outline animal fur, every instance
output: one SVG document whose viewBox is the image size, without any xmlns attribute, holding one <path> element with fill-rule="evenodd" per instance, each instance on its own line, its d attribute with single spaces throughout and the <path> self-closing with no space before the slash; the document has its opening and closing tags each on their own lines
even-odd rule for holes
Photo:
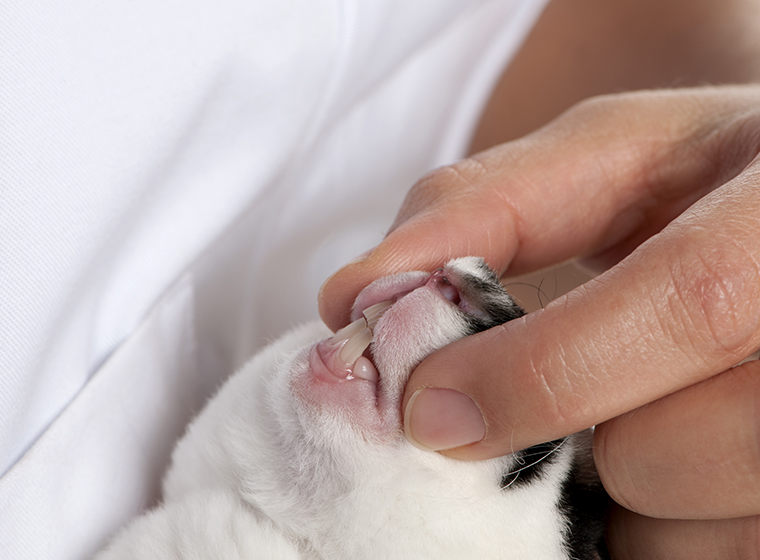
<svg viewBox="0 0 760 560">
<path fill-rule="evenodd" d="M 133 522 L 98 556 L 98 560 L 137 559 L 165 560 L 190 559 L 438 559 L 595 560 L 603 553 L 601 524 L 606 498 L 590 466 L 588 434 L 581 434 L 501 458 L 476 462 L 459 461 L 413 447 L 403 436 L 399 409 L 404 386 L 412 369 L 431 352 L 463 336 L 521 316 L 522 312 L 481 259 L 468 258 L 451 261 L 434 277 L 429 273 L 411 273 L 380 279 L 359 296 L 353 318 L 361 317 L 360 310 L 392 294 L 396 303 L 383 315 L 374 330 L 370 356 L 381 377 L 376 386 L 338 384 L 324 388 L 313 376 L 314 346 L 333 335 L 324 325 L 314 322 L 295 329 L 261 351 L 223 386 L 191 425 L 175 449 L 171 467 L 164 480 L 164 504 Z"/>
</svg>

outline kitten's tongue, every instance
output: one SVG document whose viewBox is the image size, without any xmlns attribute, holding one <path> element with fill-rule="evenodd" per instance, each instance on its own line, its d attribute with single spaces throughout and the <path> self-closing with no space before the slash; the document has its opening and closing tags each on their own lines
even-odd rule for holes
<svg viewBox="0 0 760 560">
<path fill-rule="evenodd" d="M 389 300 L 381 302 L 371 306 L 364 310 L 361 317 L 336 333 L 332 338 L 319 343 L 312 352 L 317 353 L 312 355 L 310 360 L 313 366 L 324 380 L 336 382 L 348 381 L 359 378 L 376 384 L 379 376 L 377 370 L 370 360 L 363 355 L 371 342 L 375 325 L 382 315 L 394 302 Z"/>
</svg>

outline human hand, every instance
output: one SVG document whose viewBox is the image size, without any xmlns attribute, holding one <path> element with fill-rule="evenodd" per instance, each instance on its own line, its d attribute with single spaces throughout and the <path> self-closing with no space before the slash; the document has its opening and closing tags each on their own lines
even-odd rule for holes
<svg viewBox="0 0 760 560">
<path fill-rule="evenodd" d="M 760 554 L 760 364 L 750 363 L 730 369 L 760 345 L 760 146 L 760 87 L 747 86 L 639 93 L 598 98 L 579 105 L 542 130 L 430 174 L 412 188 L 388 236 L 366 259 L 343 268 L 324 284 L 319 306 L 325 322 L 334 329 L 347 323 L 351 301 L 374 278 L 404 270 L 433 270 L 454 256 L 481 255 L 500 274 L 517 275 L 577 257 L 605 273 L 528 316 L 452 344 L 429 357 L 411 375 L 403 403 L 407 436 L 425 446 L 461 460 L 494 457 L 596 425 L 594 458 L 606 489 L 622 507 L 614 511 L 609 534 L 614 558 L 755 558 Z M 435 393 L 429 387 L 451 388 L 464 394 L 462 408 L 433 416 Z M 450 440 L 445 426 L 470 421 L 469 441 Z"/>
</svg>

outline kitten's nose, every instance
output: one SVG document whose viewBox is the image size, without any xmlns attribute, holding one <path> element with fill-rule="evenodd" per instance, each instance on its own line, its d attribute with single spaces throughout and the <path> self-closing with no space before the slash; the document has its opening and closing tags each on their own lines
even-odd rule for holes
<svg viewBox="0 0 760 560">
<path fill-rule="evenodd" d="M 443 268 L 439 268 L 432 273 L 426 283 L 429 286 L 435 286 L 444 297 L 455 305 L 458 305 L 461 300 L 461 297 L 458 289 L 446 276 Z"/>
</svg>

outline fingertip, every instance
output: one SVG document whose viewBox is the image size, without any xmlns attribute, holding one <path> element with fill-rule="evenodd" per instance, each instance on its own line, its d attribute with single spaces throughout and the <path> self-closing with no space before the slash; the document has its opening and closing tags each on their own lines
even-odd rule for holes
<svg viewBox="0 0 760 560">
<path fill-rule="evenodd" d="M 405 433 L 410 442 L 423 450 L 442 451 L 465 446 L 481 441 L 486 436 L 486 424 L 479 407 L 472 397 L 452 389 L 430 387 L 419 389 L 412 394 L 406 406 L 404 426 Z"/>
<path fill-rule="evenodd" d="M 431 271 L 441 266 L 453 257 L 448 253 L 448 245 L 439 239 L 432 243 L 425 237 L 402 231 L 398 229 L 379 245 L 346 264 L 326 280 L 321 287 L 318 294 L 318 310 L 325 324 L 334 331 L 348 324 L 353 304 L 360 291 L 375 280 L 388 275 L 416 270 Z M 457 254 L 456 256 L 466 256 L 466 254 Z"/>
<path fill-rule="evenodd" d="M 318 295 L 318 311 L 325 324 L 331 329 L 335 331 L 348 323 L 354 300 L 362 288 L 367 282 L 363 284 L 361 280 L 367 276 L 363 271 L 362 263 L 369 257 L 369 252 L 350 262 L 331 275 L 321 286 Z"/>
<path fill-rule="evenodd" d="M 402 413 L 405 435 L 412 444 L 423 449 L 436 451 L 448 457 L 464 460 L 480 460 L 493 458 L 515 451 L 511 446 L 510 437 L 503 437 L 512 428 L 506 427 L 509 423 L 508 399 L 499 398 L 501 388 L 497 380 L 487 374 L 481 375 L 482 364 L 477 363 L 477 357 L 481 353 L 478 346 L 472 347 L 476 336 L 457 341 L 437 351 L 423 361 L 412 374 L 407 384 L 402 404 Z M 494 401 L 499 402 L 498 406 L 494 407 Z"/>
<path fill-rule="evenodd" d="M 318 294 L 318 309 L 321 317 L 325 324 L 334 331 L 348 324 L 355 299 L 364 288 L 378 278 L 395 273 L 415 269 L 411 260 L 388 247 L 388 243 L 384 241 L 381 245 L 369 250 L 342 267 L 328 278 L 321 287 Z"/>
</svg>

